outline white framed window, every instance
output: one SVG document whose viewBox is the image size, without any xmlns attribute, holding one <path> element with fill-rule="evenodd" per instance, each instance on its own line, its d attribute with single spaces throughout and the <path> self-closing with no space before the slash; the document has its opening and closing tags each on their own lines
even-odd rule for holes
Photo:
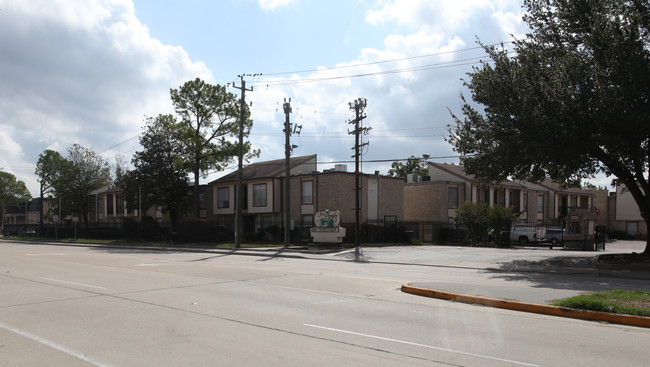
<svg viewBox="0 0 650 367">
<path fill-rule="evenodd" d="M 312 180 L 308 180 L 306 181 L 302 181 L 301 184 L 301 202 L 304 206 L 305 205 L 313 204 L 313 182 Z"/>
<path fill-rule="evenodd" d="M 229 192 L 229 187 L 221 187 L 217 189 L 217 208 L 229 208 L 230 204 L 229 199 L 230 199 Z"/>
<path fill-rule="evenodd" d="M 268 184 L 265 183 L 261 184 L 254 184 L 253 187 L 253 206 L 256 207 L 260 207 L 267 206 L 267 185 Z"/>
<path fill-rule="evenodd" d="M 448 208 L 452 209 L 453 208 L 457 208 L 458 206 L 458 187 L 449 187 L 448 190 Z"/>
</svg>

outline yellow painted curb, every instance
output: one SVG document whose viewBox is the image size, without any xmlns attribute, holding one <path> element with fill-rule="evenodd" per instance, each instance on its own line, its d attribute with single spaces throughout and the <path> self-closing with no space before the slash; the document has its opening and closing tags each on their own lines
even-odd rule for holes
<svg viewBox="0 0 650 367">
<path fill-rule="evenodd" d="M 603 321 L 618 324 L 650 328 L 650 317 L 637 316 L 602 312 L 586 311 L 555 306 L 537 304 L 515 301 L 484 297 L 467 295 L 417 287 L 407 283 L 401 286 L 401 291 L 406 293 L 428 297 L 471 304 L 478 304 L 493 307 L 548 315 L 588 320 Z"/>
</svg>

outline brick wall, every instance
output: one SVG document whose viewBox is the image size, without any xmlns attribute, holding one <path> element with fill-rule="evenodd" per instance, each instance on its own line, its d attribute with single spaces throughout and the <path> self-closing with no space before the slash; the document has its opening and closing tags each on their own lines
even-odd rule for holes
<svg viewBox="0 0 650 367">
<path fill-rule="evenodd" d="M 449 182 L 430 182 L 410 183 L 404 185 L 404 221 L 448 222 L 448 192 Z M 459 204 L 462 203 L 462 195 L 459 189 Z"/>
</svg>

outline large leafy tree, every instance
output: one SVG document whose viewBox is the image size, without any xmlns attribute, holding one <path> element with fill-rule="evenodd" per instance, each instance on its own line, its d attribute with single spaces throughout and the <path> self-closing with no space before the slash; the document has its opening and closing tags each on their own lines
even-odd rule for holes
<svg viewBox="0 0 650 367">
<path fill-rule="evenodd" d="M 194 175 L 194 190 L 195 216 L 199 217 L 199 179 L 202 174 L 210 170 L 223 170 L 228 163 L 238 154 L 238 147 L 237 142 L 231 139 L 238 135 L 239 131 L 240 104 L 234 95 L 226 91 L 226 86 L 208 84 L 201 79 L 197 78 L 187 82 L 179 88 L 170 90 L 171 99 L 176 113 L 180 119 L 175 125 L 175 136 L 181 147 L 181 153 L 185 167 Z M 253 122 L 246 115 L 244 126 L 244 136 L 248 136 Z M 250 152 L 250 143 L 246 142 L 244 152 Z"/>
<path fill-rule="evenodd" d="M 0 216 L 0 223 L 4 223 L 4 217 L 6 206 L 11 205 L 16 205 L 31 198 L 31 195 L 23 181 L 19 180 L 11 173 L 0 171 L 0 203 L 1 207 Z"/>
<path fill-rule="evenodd" d="M 123 189 L 127 206 L 131 209 L 135 209 L 140 205 L 145 209 L 155 205 L 161 205 L 164 212 L 169 212 L 171 221 L 174 228 L 180 213 L 188 207 L 188 202 L 191 195 L 187 178 L 188 170 L 182 159 L 180 148 L 175 139 L 174 131 L 176 124 L 175 118 L 171 115 L 160 115 L 155 118 L 147 118 L 143 133 L 140 137 L 140 143 L 144 150 L 135 153 L 132 162 L 134 169 L 130 171 L 119 172 L 117 179 L 117 185 Z"/>
<path fill-rule="evenodd" d="M 525 39 L 515 42 L 513 52 L 502 48 L 484 47 L 492 60 L 473 69 L 465 83 L 478 107 L 462 98 L 462 117 L 454 116 L 455 124 L 450 126 L 449 141 L 459 153 L 466 171 L 488 181 L 500 181 L 508 177 L 536 182 L 548 176 L 561 183 L 573 182 L 602 172 L 626 186 L 638 205 L 643 219 L 650 225 L 650 189 L 648 172 L 650 153 L 650 2 L 638 0 L 524 0 L 525 19 L 531 30 Z M 650 255 L 650 241 L 643 254 Z"/>
<path fill-rule="evenodd" d="M 54 194 L 54 185 L 60 177 L 65 166 L 65 160 L 59 152 L 47 149 L 39 155 L 39 159 L 36 166 L 35 173 L 38 177 L 40 197 L 42 201 L 49 194 Z M 40 205 L 40 225 L 43 226 L 44 220 L 44 205 Z"/>
<path fill-rule="evenodd" d="M 71 214 L 76 215 L 81 215 L 85 223 L 88 224 L 88 215 L 90 208 L 90 201 L 89 192 L 111 183 L 110 167 L 108 163 L 99 155 L 91 149 L 75 144 L 67 149 L 68 155 L 65 160 L 61 165 L 61 170 L 60 175 L 54 183 L 54 190 L 61 203 L 61 211 L 63 215 Z"/>
<path fill-rule="evenodd" d="M 401 177 L 406 178 L 408 174 L 412 174 L 427 175 L 428 169 L 426 161 L 422 158 L 416 157 L 412 155 L 411 157 L 407 159 L 405 163 L 398 161 L 393 162 L 390 169 L 388 171 L 388 176 L 393 177 Z"/>
</svg>

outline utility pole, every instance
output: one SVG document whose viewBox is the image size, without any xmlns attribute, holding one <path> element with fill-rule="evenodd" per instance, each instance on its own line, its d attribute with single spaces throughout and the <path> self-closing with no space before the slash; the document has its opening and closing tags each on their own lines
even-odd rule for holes
<svg viewBox="0 0 650 367">
<path fill-rule="evenodd" d="M 290 168 L 290 157 L 293 149 L 298 147 L 294 145 L 291 145 L 290 140 L 291 133 L 300 134 L 303 125 L 291 124 L 289 115 L 293 111 L 290 105 L 291 101 L 291 97 L 287 100 L 285 97 L 283 107 L 285 115 L 284 134 L 285 132 L 285 178 L 283 202 L 284 216 L 284 248 L 288 247 L 290 243 Z"/>
<path fill-rule="evenodd" d="M 291 99 L 290 97 L 288 102 L 285 97 L 283 107 L 285 115 L 284 134 L 285 132 L 285 171 L 284 194 L 284 203 L 283 207 L 284 211 L 284 247 L 287 248 L 290 244 L 290 170 L 290 160 L 291 150 L 290 137 L 291 133 L 290 116 L 292 109 L 290 105 Z"/>
<path fill-rule="evenodd" d="M 246 89 L 244 77 L 245 73 L 240 76 L 241 87 L 237 87 L 233 82 L 233 87 L 241 91 L 240 107 L 239 128 L 238 170 L 238 178 L 236 192 L 235 232 L 235 240 L 234 247 L 237 249 L 241 247 L 242 228 L 242 219 L 243 185 L 242 183 L 243 179 L 242 173 L 243 165 L 243 146 L 244 126 L 244 122 L 247 116 L 246 112 L 245 93 L 247 91 L 253 91 L 253 87 Z M 253 75 L 249 74 L 249 76 L 254 76 L 258 74 Z"/>
<path fill-rule="evenodd" d="M 359 241 L 360 219 L 360 169 L 359 165 L 360 157 L 360 148 L 370 143 L 367 142 L 360 145 L 360 138 L 361 134 L 367 134 L 372 129 L 360 127 L 360 122 L 367 117 L 363 113 L 367 105 L 367 99 L 363 98 L 359 98 L 349 104 L 350 109 L 355 112 L 355 119 L 349 122 L 350 124 L 354 124 L 355 126 L 354 130 L 347 132 L 350 134 L 355 135 L 355 146 L 352 148 L 355 153 L 351 158 L 355 158 L 355 258 L 358 259 L 359 253 Z"/>
</svg>

